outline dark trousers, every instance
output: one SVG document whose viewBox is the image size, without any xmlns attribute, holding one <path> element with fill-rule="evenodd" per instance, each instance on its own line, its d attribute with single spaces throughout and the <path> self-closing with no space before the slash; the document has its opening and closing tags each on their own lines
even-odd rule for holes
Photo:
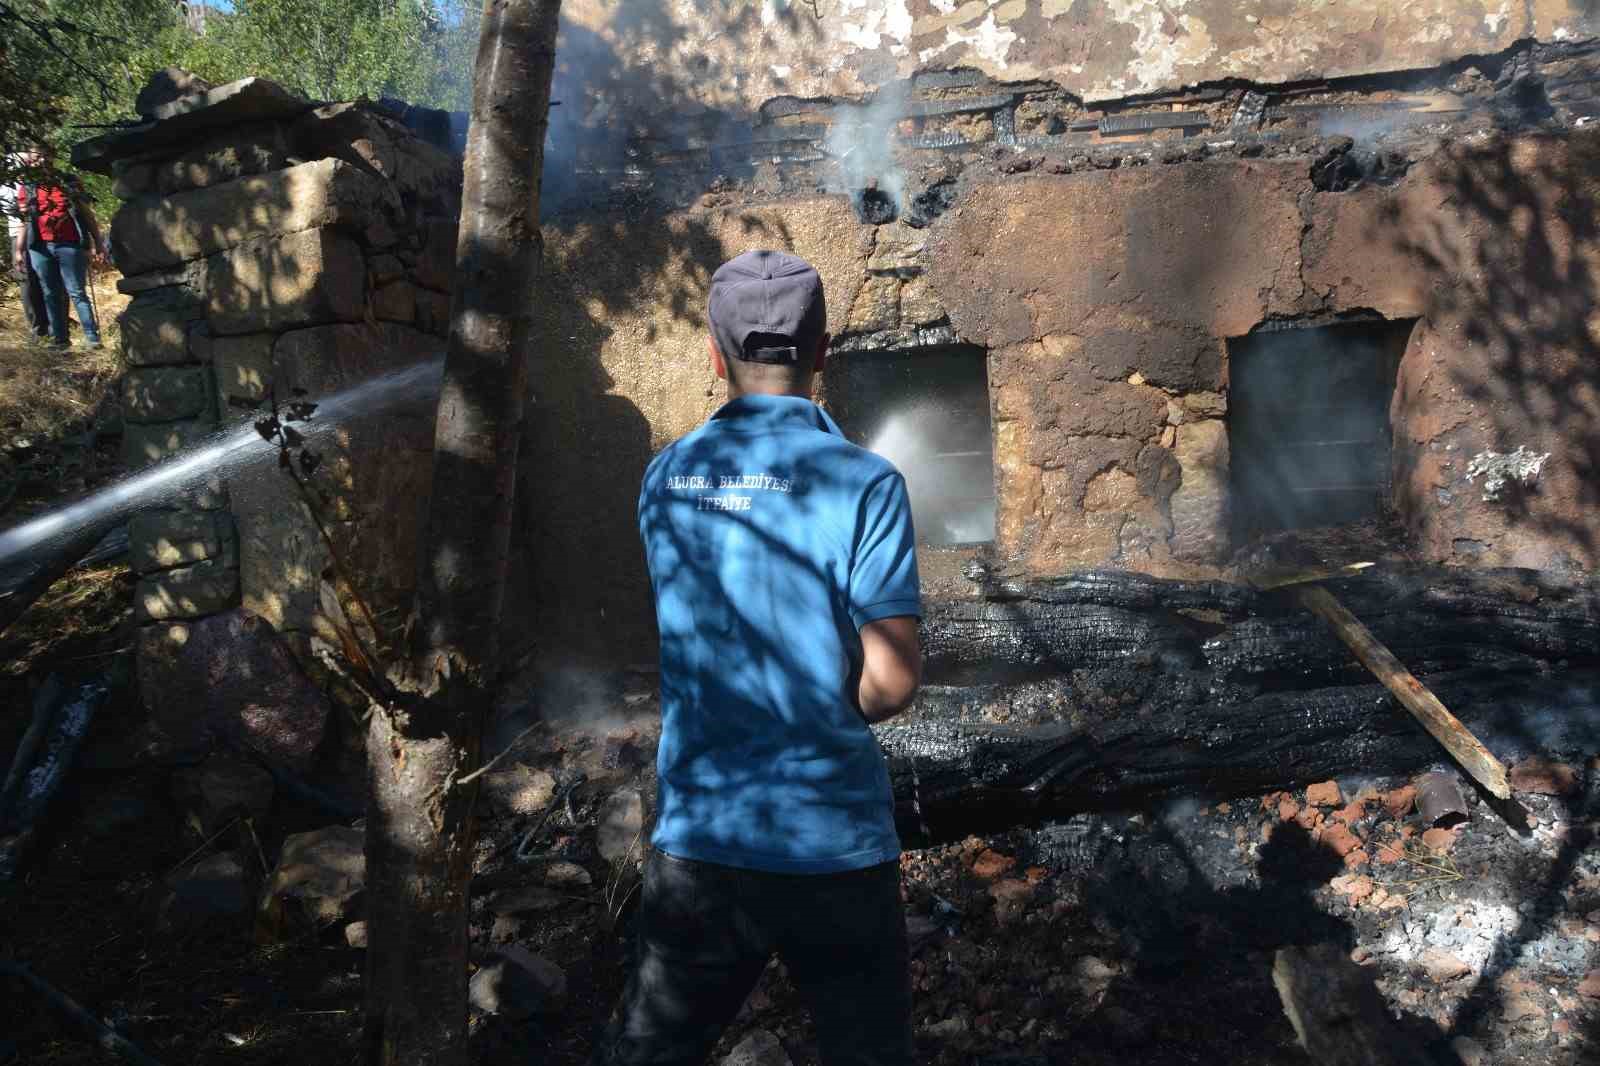
<svg viewBox="0 0 1600 1066">
<path fill-rule="evenodd" d="M 611 1066 L 701 1066 L 775 951 L 812 1011 L 824 1066 L 908 1066 L 912 1062 L 911 1007 L 908 949 L 897 862 L 841 874 L 797 875 L 765 873 L 679 859 L 652 851 L 647 859 L 638 920 L 635 967 L 596 1061 Z"/>
<path fill-rule="evenodd" d="M 32 267 L 31 258 L 24 257 L 25 268 L 18 278 L 21 301 L 28 328 L 35 335 L 41 337 L 49 336 L 49 323 L 43 288 Z"/>
</svg>

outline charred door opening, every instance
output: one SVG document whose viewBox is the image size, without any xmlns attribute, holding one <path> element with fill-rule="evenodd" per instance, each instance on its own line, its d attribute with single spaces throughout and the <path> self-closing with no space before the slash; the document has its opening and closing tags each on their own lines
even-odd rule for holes
<svg viewBox="0 0 1600 1066">
<path fill-rule="evenodd" d="M 1414 322 L 1376 319 L 1317 327 L 1264 329 L 1229 341 L 1230 410 L 1229 429 L 1235 543 L 1274 531 L 1341 524 L 1381 516 L 1390 498 L 1392 443 L 1389 412 L 1398 367 Z"/>
<path fill-rule="evenodd" d="M 850 439 L 889 458 L 905 474 L 920 542 L 934 547 L 992 542 L 995 528 L 995 487 L 989 394 L 985 350 L 967 345 L 927 349 L 853 352 L 838 355 L 828 366 L 827 387 L 830 409 Z"/>
</svg>

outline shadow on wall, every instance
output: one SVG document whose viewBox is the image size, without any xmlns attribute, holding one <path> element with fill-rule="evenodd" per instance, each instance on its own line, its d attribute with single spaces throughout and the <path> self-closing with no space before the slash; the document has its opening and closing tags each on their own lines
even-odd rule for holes
<svg viewBox="0 0 1600 1066">
<path fill-rule="evenodd" d="M 1402 364 L 1393 412 L 1396 431 L 1396 490 L 1404 517 L 1427 551 L 1464 566 L 1505 564 L 1557 569 L 1592 569 L 1600 557 L 1600 335 L 1600 135 L 1584 130 L 1567 138 L 1503 139 L 1449 150 L 1432 199 L 1446 206 L 1423 220 L 1409 217 L 1403 201 L 1392 201 L 1386 221 L 1395 225 L 1400 250 L 1413 256 L 1425 271 L 1426 317 Z M 1452 1023 L 1451 1034 L 1474 1034 L 1504 1005 L 1513 969 L 1530 965 L 1524 949 L 1553 930 L 1565 896 L 1582 889 L 1577 864 L 1594 842 L 1593 823 L 1600 787 L 1592 764 L 1573 796 L 1559 802 L 1570 828 L 1537 896 L 1523 902 L 1517 927 L 1500 940 Z M 1533 484 L 1510 481 L 1487 501 L 1485 479 L 1466 477 L 1472 458 L 1486 451 L 1509 454 L 1519 447 L 1550 456 Z M 1587 1021 L 1589 1040 L 1600 1040 L 1600 1018 Z"/>
<path fill-rule="evenodd" d="M 654 439 L 650 421 L 634 401 L 611 390 L 621 388 L 648 401 L 656 415 L 665 410 L 690 413 L 694 421 L 720 398 L 720 384 L 711 376 L 703 345 L 705 300 L 712 272 L 735 251 L 707 214 L 683 214 L 585 220 L 568 228 L 546 227 L 546 273 L 540 299 L 540 334 L 547 346 L 531 353 L 529 412 L 518 481 L 519 553 L 507 612 L 532 599 L 537 611 L 515 620 L 547 650 L 558 646 L 616 663 L 654 661 L 656 641 L 649 585 L 635 511 L 643 473 L 655 450 L 668 441 Z M 781 224 L 746 215 L 737 228 L 750 242 L 792 248 L 792 237 Z"/>
<path fill-rule="evenodd" d="M 1425 319 L 1401 367 L 1395 402 L 1397 500 L 1409 527 L 1429 556 L 1464 565 L 1518 565 L 1560 569 L 1592 567 L 1600 557 L 1600 529 L 1593 518 L 1600 503 L 1600 296 L 1595 279 L 1600 260 L 1600 137 L 1590 130 L 1565 138 L 1520 138 L 1447 149 L 1431 199 L 1444 206 L 1412 218 L 1404 200 L 1391 201 L 1386 221 L 1394 225 L 1400 248 L 1422 267 L 1428 304 Z M 1470 477 L 1469 464 L 1486 453 L 1510 454 L 1520 447 L 1549 458 L 1531 485 L 1512 480 L 1496 493 L 1483 476 Z"/>
<path fill-rule="evenodd" d="M 699 342 L 683 351 L 685 334 L 703 335 L 705 298 L 711 274 L 722 261 L 748 246 L 794 247 L 784 225 L 745 215 L 736 228 L 745 243 L 732 248 L 728 229 L 701 213 L 670 213 L 650 185 L 613 191 L 619 173 L 657 151 L 704 152 L 703 165 L 682 168 L 699 193 L 718 176 L 748 177 L 749 159 L 727 160 L 701 145 L 740 140 L 752 116 L 707 106 L 705 87 L 726 75 L 717 55 L 688 54 L 690 31 L 667 0 L 611 4 L 580 0 L 566 6 L 558 45 L 541 201 L 546 239 L 545 273 L 537 299 L 540 347 L 530 354 L 530 401 L 519 469 L 512 569 L 506 603 L 507 661 L 538 645 L 615 663 L 655 661 L 657 636 L 636 515 L 639 484 L 653 452 L 668 441 L 653 438 L 650 418 L 628 396 L 643 397 L 655 417 L 664 409 L 701 414 L 720 395 Z M 722 44 L 735 50 L 761 48 L 773 29 L 802 34 L 816 23 L 801 5 L 771 5 L 765 25 L 761 7 L 738 0 L 699 0 L 696 18 L 719 17 Z"/>
<path fill-rule="evenodd" d="M 547 220 L 553 213 L 593 208 L 605 195 L 592 175 L 602 171 L 620 172 L 656 152 L 703 153 L 706 167 L 733 178 L 749 171 L 749 159 L 719 159 L 706 145 L 746 140 L 753 120 L 728 93 L 726 109 L 717 108 L 715 86 L 728 84 L 738 73 L 727 69 L 719 55 L 690 51 L 690 29 L 668 0 L 569 0 L 563 13 L 552 93 L 553 100 L 544 169 L 543 212 Z M 718 41 L 734 54 L 763 49 L 777 53 L 773 33 L 778 30 L 820 47 L 821 27 L 803 5 L 754 4 L 741 0 L 695 0 L 693 18 L 699 25 L 719 25 Z"/>
</svg>

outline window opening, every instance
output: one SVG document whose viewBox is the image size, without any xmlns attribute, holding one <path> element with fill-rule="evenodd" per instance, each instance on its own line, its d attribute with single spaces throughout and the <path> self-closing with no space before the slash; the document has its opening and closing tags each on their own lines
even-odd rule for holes
<svg viewBox="0 0 1600 1066">
<path fill-rule="evenodd" d="M 838 355 L 828 364 L 827 388 L 830 410 L 848 437 L 890 459 L 905 475 L 919 541 L 932 547 L 987 543 L 994 539 L 996 502 L 990 405 L 985 350 L 970 345 L 928 349 L 852 352 Z"/>
<path fill-rule="evenodd" d="M 1349 523 L 1380 516 L 1387 510 L 1391 491 L 1392 438 L 1389 413 L 1397 371 L 1415 321 L 1372 320 L 1312 327 L 1259 330 L 1228 342 L 1230 393 L 1229 433 L 1235 543 L 1266 533 Z"/>
</svg>

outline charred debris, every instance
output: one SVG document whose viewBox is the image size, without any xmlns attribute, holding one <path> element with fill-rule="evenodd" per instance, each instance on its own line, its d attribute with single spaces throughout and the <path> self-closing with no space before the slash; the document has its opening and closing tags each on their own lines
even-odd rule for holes
<svg viewBox="0 0 1600 1066">
<path fill-rule="evenodd" d="M 661 122 L 623 137 L 596 134 L 571 155 L 562 186 L 578 190 L 558 211 L 654 206 L 667 209 L 726 198 L 777 198 L 821 192 L 848 195 L 861 223 L 927 225 L 958 201 L 964 177 L 1031 173 L 1055 174 L 1233 158 L 1304 158 L 1316 189 L 1333 193 L 1396 182 L 1438 143 L 1496 131 L 1580 128 L 1600 117 L 1600 46 L 1592 43 L 1520 44 L 1506 51 L 1421 70 L 1273 85 L 1231 81 L 1149 96 L 1088 102 L 1049 82 L 997 82 L 974 70 L 931 71 L 884 88 L 867 101 L 776 97 L 749 117 L 710 112 Z"/>
</svg>

